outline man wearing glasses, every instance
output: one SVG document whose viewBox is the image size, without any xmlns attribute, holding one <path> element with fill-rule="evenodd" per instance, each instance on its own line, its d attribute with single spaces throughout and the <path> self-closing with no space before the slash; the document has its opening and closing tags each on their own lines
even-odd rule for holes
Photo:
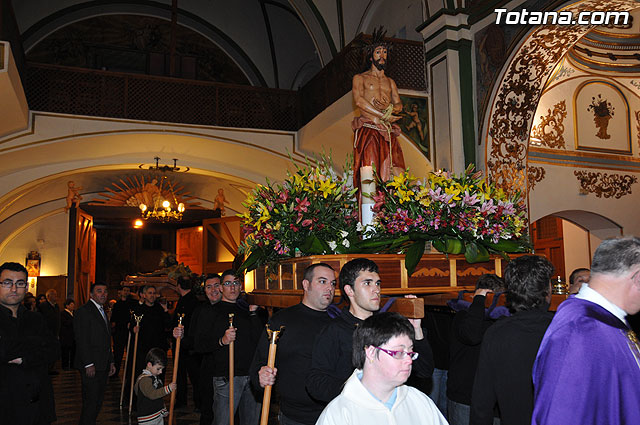
<svg viewBox="0 0 640 425">
<path fill-rule="evenodd" d="M 380 288 L 381 282 L 376 263 L 366 258 L 357 258 L 346 263 L 340 270 L 339 283 L 343 298 L 349 300 L 349 306 L 342 311 L 339 317 L 332 320 L 315 339 L 312 357 L 311 370 L 306 380 L 306 388 L 312 398 L 327 403 L 339 395 L 343 385 L 353 372 L 352 355 L 353 333 L 357 326 L 380 309 Z M 433 357 L 431 349 L 422 331 L 420 319 L 411 319 L 410 322 L 415 331 L 415 351 L 421 354 L 413 366 L 415 375 L 421 378 L 430 378 L 433 371 Z"/>
<path fill-rule="evenodd" d="M 250 305 L 248 310 L 239 306 L 237 302 L 241 292 L 242 285 L 234 270 L 228 270 L 222 273 L 222 299 L 211 310 L 203 311 L 199 319 L 205 324 L 196 334 L 195 345 L 196 351 L 203 353 L 212 353 L 214 360 L 213 382 L 214 392 L 214 425 L 228 425 L 229 418 L 229 344 L 234 341 L 234 411 L 239 411 L 240 424 L 253 424 L 258 423 L 261 407 L 257 397 L 253 393 L 249 380 L 249 368 L 251 364 L 259 337 L 263 331 L 264 324 L 256 313 L 258 306 Z M 233 325 L 231 326 L 229 320 L 229 314 L 233 314 Z"/>
<path fill-rule="evenodd" d="M 47 371 L 49 363 L 55 360 L 59 355 L 59 344 L 56 337 L 49 331 L 42 315 L 28 310 L 22 304 L 28 285 L 26 268 L 17 263 L 6 262 L 0 268 L 0 424 L 47 424 L 56 421 L 53 391 Z"/>
<path fill-rule="evenodd" d="M 280 397 L 280 406 L 279 421 L 281 425 L 314 425 L 325 405 L 310 398 L 305 387 L 305 380 L 311 366 L 311 356 L 315 337 L 331 320 L 326 310 L 333 301 L 336 283 L 335 272 L 331 266 L 325 263 L 317 263 L 306 268 L 302 284 L 304 292 L 302 302 L 277 313 L 270 319 L 270 329 L 275 330 L 285 327 L 278 341 L 278 350 L 275 369 L 267 366 L 269 342 L 265 331 L 261 337 L 251 369 L 251 378 L 256 388 L 277 384 Z"/>
</svg>

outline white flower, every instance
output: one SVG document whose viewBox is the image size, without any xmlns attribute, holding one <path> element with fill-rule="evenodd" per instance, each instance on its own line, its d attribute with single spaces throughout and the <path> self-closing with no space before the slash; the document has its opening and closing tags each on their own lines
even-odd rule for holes
<svg viewBox="0 0 640 425">
<path fill-rule="evenodd" d="M 345 238 L 350 234 L 346 231 L 342 230 L 341 229 L 340 234 L 342 238 Z"/>
<path fill-rule="evenodd" d="M 342 244 L 345 248 L 349 248 L 350 247 L 350 243 L 348 239 L 344 239 L 342 242 Z"/>
<path fill-rule="evenodd" d="M 357 222 L 356 226 L 356 230 L 359 232 L 361 232 L 363 230 L 363 226 L 361 222 Z"/>
<path fill-rule="evenodd" d="M 337 247 L 337 243 L 334 241 L 329 241 L 328 244 L 331 250 L 334 251 L 335 251 L 336 247 Z"/>
</svg>

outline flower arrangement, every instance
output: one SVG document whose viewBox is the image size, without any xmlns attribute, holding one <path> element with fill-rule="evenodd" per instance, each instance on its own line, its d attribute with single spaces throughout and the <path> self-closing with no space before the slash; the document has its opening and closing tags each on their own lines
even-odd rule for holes
<svg viewBox="0 0 640 425">
<path fill-rule="evenodd" d="M 308 160 L 305 166 L 296 166 L 295 172 L 287 172 L 287 176 L 282 184 L 272 184 L 267 180 L 266 185 L 258 185 L 248 196 L 243 205 L 247 211 L 241 215 L 245 240 L 241 246 L 241 253 L 249 255 L 240 269 L 251 270 L 262 265 L 272 266 L 282 259 L 293 257 L 299 251 L 301 255 L 329 254 L 351 252 L 352 246 L 359 239 L 356 191 L 353 187 L 350 171 L 339 177 L 332 167 L 330 159 L 324 155 L 313 161 Z M 351 170 L 349 158 L 344 170 Z"/>
<path fill-rule="evenodd" d="M 509 198 L 503 191 L 484 179 L 481 172 L 474 172 L 472 164 L 459 176 L 444 172 L 430 173 L 422 183 L 407 171 L 386 182 L 378 181 L 378 190 L 374 198 L 375 225 L 378 238 L 396 239 L 396 247 L 400 239 L 411 244 L 405 248 L 407 269 L 412 272 L 424 251 L 426 241 L 431 241 L 437 251 L 454 254 L 464 254 L 468 262 L 488 261 L 490 252 L 523 252 L 529 248 L 525 233 L 527 229 L 526 211 L 524 203 L 520 202 L 519 194 Z"/>
<path fill-rule="evenodd" d="M 363 230 L 358 218 L 357 189 L 353 189 L 351 172 L 341 176 L 336 174 L 328 157 L 322 156 L 314 162 L 308 160 L 305 166 L 296 166 L 296 172 L 288 172 L 283 184 L 258 185 L 248 196 L 243 205 L 247 210 L 241 215 L 245 239 L 239 251 L 247 256 L 240 270 L 251 270 L 263 265 L 274 266 L 280 261 L 298 255 L 315 255 L 320 254 L 404 252 L 406 256 L 405 264 L 409 274 L 413 272 L 424 252 L 427 240 L 440 252 L 465 255 L 468 262 L 488 261 L 490 253 L 521 252 L 528 251 L 526 210 L 518 195 L 511 197 L 486 180 L 470 166 L 459 176 L 444 172 L 430 173 L 424 181 L 419 181 L 407 171 L 386 182 L 377 181 L 378 192 L 373 196 L 375 217 L 374 226 Z M 352 170 L 348 159 L 345 170 Z"/>
</svg>

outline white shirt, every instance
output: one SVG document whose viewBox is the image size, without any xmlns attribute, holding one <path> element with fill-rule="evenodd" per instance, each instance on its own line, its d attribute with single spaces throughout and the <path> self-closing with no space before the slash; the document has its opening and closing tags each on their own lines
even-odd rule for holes
<svg viewBox="0 0 640 425">
<path fill-rule="evenodd" d="M 576 294 L 576 298 L 583 299 L 594 303 L 600 306 L 615 316 L 628 326 L 629 326 L 626 319 L 627 313 L 623 309 L 612 303 L 601 294 L 597 291 L 589 287 L 588 283 L 584 283 L 581 287 L 580 291 Z"/>
</svg>

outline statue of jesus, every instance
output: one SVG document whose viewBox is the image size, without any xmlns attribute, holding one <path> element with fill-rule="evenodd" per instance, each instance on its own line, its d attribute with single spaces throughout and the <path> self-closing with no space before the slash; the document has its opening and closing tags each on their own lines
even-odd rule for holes
<svg viewBox="0 0 640 425">
<path fill-rule="evenodd" d="M 395 82 L 385 75 L 388 52 L 391 46 L 384 41 L 384 33 L 381 28 L 373 33 L 373 40 L 367 51 L 368 70 L 353 77 L 352 86 L 352 93 L 355 104 L 360 111 L 360 115 L 353 120 L 352 127 L 355 132 L 354 149 L 354 187 L 361 187 L 361 219 L 363 225 L 370 224 L 373 217 L 372 207 L 374 203 L 371 196 L 375 195 L 375 182 L 373 176 L 373 167 L 384 182 L 404 171 L 405 167 L 403 155 L 397 137 L 400 133 L 400 128 L 394 123 L 401 118 L 399 114 L 403 108 Z"/>
</svg>

